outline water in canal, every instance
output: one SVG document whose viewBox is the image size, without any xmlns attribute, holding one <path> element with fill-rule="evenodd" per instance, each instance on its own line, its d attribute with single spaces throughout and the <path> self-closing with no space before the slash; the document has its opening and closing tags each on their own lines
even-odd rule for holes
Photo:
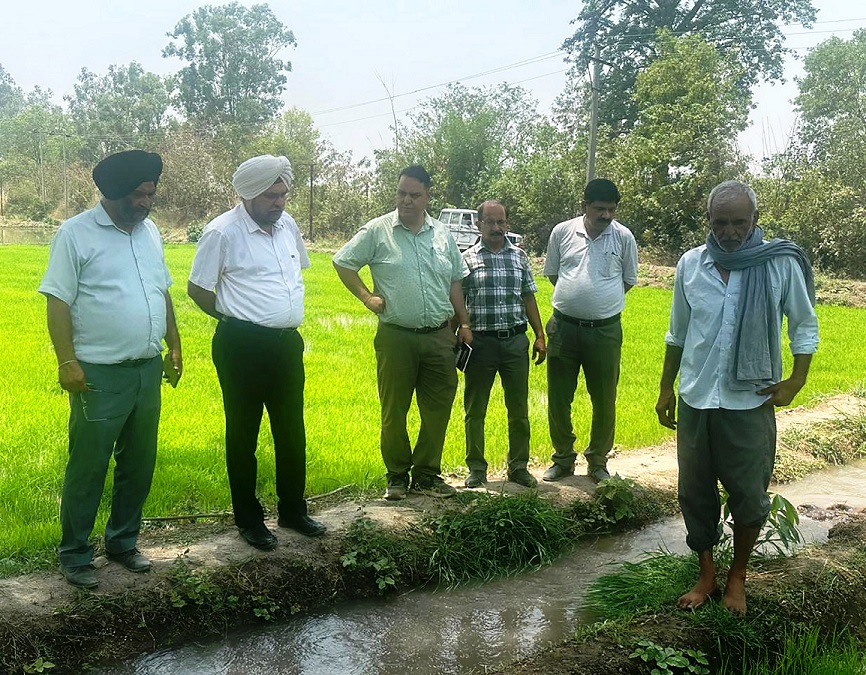
<svg viewBox="0 0 866 675">
<path fill-rule="evenodd" d="M 686 552 L 681 518 L 673 518 L 635 532 L 583 540 L 576 550 L 552 566 L 514 578 L 444 592 L 418 591 L 387 599 L 345 603 L 325 611 L 300 616 L 288 624 L 255 628 L 235 633 L 220 640 L 151 653 L 125 665 L 100 671 L 106 675 L 237 675 L 252 673 L 278 673 L 288 675 L 410 675 L 474 672 L 530 654 L 549 643 L 566 638 L 584 618 L 580 609 L 590 582 L 623 561 L 640 559 L 646 552 L 664 548 L 676 553 Z M 824 508 L 841 502 L 857 508 L 866 507 L 866 461 L 818 472 L 799 482 L 779 487 L 778 491 L 796 505 L 809 503 Z M 800 527 L 807 541 L 824 541 L 830 524 L 802 518 Z"/>
</svg>

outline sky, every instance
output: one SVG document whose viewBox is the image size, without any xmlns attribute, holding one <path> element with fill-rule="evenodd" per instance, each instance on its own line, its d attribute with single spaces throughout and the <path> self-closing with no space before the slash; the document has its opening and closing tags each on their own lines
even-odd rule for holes
<svg viewBox="0 0 866 675">
<path fill-rule="evenodd" d="M 444 83 L 460 81 L 469 86 L 492 86 L 504 81 L 522 86 L 538 101 L 540 112 L 546 113 L 565 84 L 567 66 L 558 47 L 574 32 L 570 22 L 579 13 L 580 3 L 560 0 L 436 0 L 426 3 L 386 2 L 382 0 L 325 0 L 298 2 L 269 1 L 272 11 L 294 34 L 298 44 L 279 56 L 293 62 L 284 99 L 287 105 L 310 111 L 318 129 L 341 151 L 351 150 L 357 160 L 393 143 L 391 95 L 398 118 L 406 119 L 421 100 L 442 92 Z M 44 0 L 40 2 L 6 1 L 0 12 L 0 63 L 26 92 L 36 86 L 51 89 L 57 102 L 70 93 L 82 67 L 103 75 L 111 64 L 141 63 L 146 70 L 165 75 L 181 69 L 182 61 L 161 57 L 176 22 L 204 3 L 200 0 L 149 0 L 145 2 L 94 0 Z M 740 149 L 756 158 L 784 149 L 796 121 L 791 100 L 796 94 L 795 76 L 802 75 L 802 61 L 793 57 L 786 59 L 786 84 L 758 86 L 749 129 L 738 138 Z M 855 29 L 866 27 L 866 11 L 859 0 L 812 0 L 819 11 L 817 22 L 809 32 L 799 25 L 784 27 L 788 45 L 802 58 L 811 47 L 835 35 L 847 40 Z"/>
</svg>

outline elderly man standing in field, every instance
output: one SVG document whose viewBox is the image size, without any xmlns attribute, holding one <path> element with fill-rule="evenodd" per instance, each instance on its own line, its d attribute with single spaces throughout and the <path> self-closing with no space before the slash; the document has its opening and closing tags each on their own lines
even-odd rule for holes
<svg viewBox="0 0 866 675">
<path fill-rule="evenodd" d="M 172 282 L 163 255 L 162 239 L 154 223 L 148 217 L 162 170 L 162 160 L 157 154 L 134 150 L 105 157 L 93 170 L 93 178 L 103 197 L 99 205 L 64 222 L 52 242 L 48 268 L 38 291 L 46 296 L 48 328 L 58 362 L 59 385 L 70 394 L 69 451 L 61 502 L 60 570 L 70 585 L 93 589 L 99 584 L 92 564 L 93 548 L 90 541 L 110 459 L 114 455 L 115 466 L 111 511 L 105 532 L 106 555 L 135 573 L 150 570 L 151 562 L 136 549 L 144 502 L 149 492 L 155 464 L 161 400 L 160 387 L 163 364 L 160 358 L 163 337 L 169 349 L 168 365 L 179 378 L 182 368 L 181 344 L 168 289 Z"/>
<path fill-rule="evenodd" d="M 775 406 L 788 406 L 803 386 L 819 339 L 811 267 L 803 251 L 791 241 L 776 239 L 765 242 L 758 221 L 757 199 L 753 190 L 741 182 L 727 181 L 713 188 L 707 202 L 708 231 L 705 244 L 686 252 L 678 262 L 663 371 L 656 411 L 661 425 L 677 430 L 679 476 L 678 497 L 686 525 L 688 546 L 699 554 L 700 572 L 696 585 L 678 599 L 679 608 L 695 609 L 717 591 L 713 551 L 721 535 L 719 480 L 729 494 L 727 502 L 733 518 L 734 555 L 724 592 L 724 605 L 739 616 L 746 613 L 745 585 L 747 562 L 771 507 L 766 492 L 774 466 L 776 439 Z M 782 379 L 781 334 L 782 316 L 786 315 L 794 368 L 788 379 Z M 677 420 L 674 384 L 679 371 L 679 414 Z"/>
<path fill-rule="evenodd" d="M 202 310 L 219 321 L 212 341 L 212 356 L 222 391 L 226 423 L 226 460 L 235 522 L 243 539 L 256 549 L 273 550 L 279 541 L 264 523 L 264 510 L 256 495 L 257 465 L 256 457 L 257 441 L 264 408 L 268 410 L 275 451 L 278 525 L 312 537 L 325 533 L 325 526 L 309 517 L 304 497 L 306 474 L 306 440 L 304 420 L 304 342 L 298 330 L 304 314 L 304 285 L 300 271 L 311 265 L 298 226 L 284 209 L 292 178 L 291 164 L 287 158 L 264 155 L 242 162 L 231 179 L 242 203 L 210 222 L 204 230 L 194 258 L 187 293 Z"/>
<path fill-rule="evenodd" d="M 334 256 L 333 263 L 342 283 L 380 319 L 374 342 L 382 423 L 381 450 L 387 473 L 386 500 L 404 499 L 410 487 L 415 492 L 437 497 L 451 497 L 456 491 L 440 477 L 443 445 L 457 386 L 454 351 L 455 337 L 449 329 L 449 319 L 455 315 L 459 325 L 456 342 L 472 342 L 472 337 L 462 291 L 463 262 L 455 242 L 445 226 L 427 214 L 426 208 L 430 201 L 430 176 L 424 168 L 416 165 L 401 170 L 396 193 L 396 210 L 369 222 Z M 414 450 L 409 441 L 406 420 L 414 393 L 417 397 L 421 425 Z M 371 292 L 357 273 L 364 266 L 370 266 L 374 287 Z"/>
<path fill-rule="evenodd" d="M 463 280 L 463 288 L 473 333 L 473 353 L 465 368 L 465 391 L 464 400 L 466 447 L 466 461 L 470 472 L 464 484 L 470 488 L 481 487 L 487 480 L 487 462 L 485 458 L 485 422 L 491 389 L 497 372 L 500 376 L 508 415 L 508 480 L 527 487 L 535 487 L 536 480 L 527 469 L 530 451 L 530 426 L 528 412 L 529 342 L 526 334 L 528 322 L 536 336 L 531 350 L 536 366 L 543 362 L 547 352 L 543 327 L 535 297 L 537 289 L 526 253 L 507 240 L 508 220 L 506 207 L 498 200 L 487 200 L 478 207 L 478 221 L 481 240 L 462 254 L 469 273 Z"/>
<path fill-rule="evenodd" d="M 637 249 L 633 233 L 613 218 L 621 197 L 617 188 L 609 179 L 594 179 L 585 187 L 582 205 L 584 215 L 557 225 L 551 233 L 543 273 L 554 284 L 553 315 L 547 326 L 549 346 L 547 374 L 548 384 L 548 419 L 553 449 L 553 464 L 543 475 L 544 481 L 555 481 L 573 475 L 576 456 L 571 410 L 579 372 L 582 368 L 592 406 L 592 419 L 589 442 L 584 454 L 588 464 L 588 474 L 596 482 L 609 478 L 606 459 L 613 446 L 616 420 L 616 398 L 619 375 L 622 340 L 621 313 L 625 305 L 625 294 L 637 283 Z"/>
</svg>

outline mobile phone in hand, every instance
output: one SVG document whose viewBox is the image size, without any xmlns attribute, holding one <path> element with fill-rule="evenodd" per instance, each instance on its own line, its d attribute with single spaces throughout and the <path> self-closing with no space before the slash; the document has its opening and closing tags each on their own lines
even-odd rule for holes
<svg viewBox="0 0 866 675">
<path fill-rule="evenodd" d="M 458 349 L 457 347 L 456 360 L 456 368 L 461 371 L 465 371 L 472 352 L 472 348 L 470 344 L 463 342 Z"/>
</svg>

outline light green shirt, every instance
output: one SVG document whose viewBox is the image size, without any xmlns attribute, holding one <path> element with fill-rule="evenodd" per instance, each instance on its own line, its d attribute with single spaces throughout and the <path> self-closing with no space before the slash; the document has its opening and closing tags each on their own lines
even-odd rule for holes
<svg viewBox="0 0 866 675">
<path fill-rule="evenodd" d="M 410 328 L 433 327 L 447 321 L 454 313 L 450 300 L 450 288 L 452 282 L 461 280 L 464 275 L 461 255 L 454 240 L 444 225 L 426 214 L 424 223 L 416 236 L 401 224 L 396 210 L 368 222 L 356 234 L 333 258 L 334 264 L 356 271 L 369 265 L 374 284 L 373 293 L 385 299 L 385 311 L 379 315 L 380 321 Z"/>
</svg>

